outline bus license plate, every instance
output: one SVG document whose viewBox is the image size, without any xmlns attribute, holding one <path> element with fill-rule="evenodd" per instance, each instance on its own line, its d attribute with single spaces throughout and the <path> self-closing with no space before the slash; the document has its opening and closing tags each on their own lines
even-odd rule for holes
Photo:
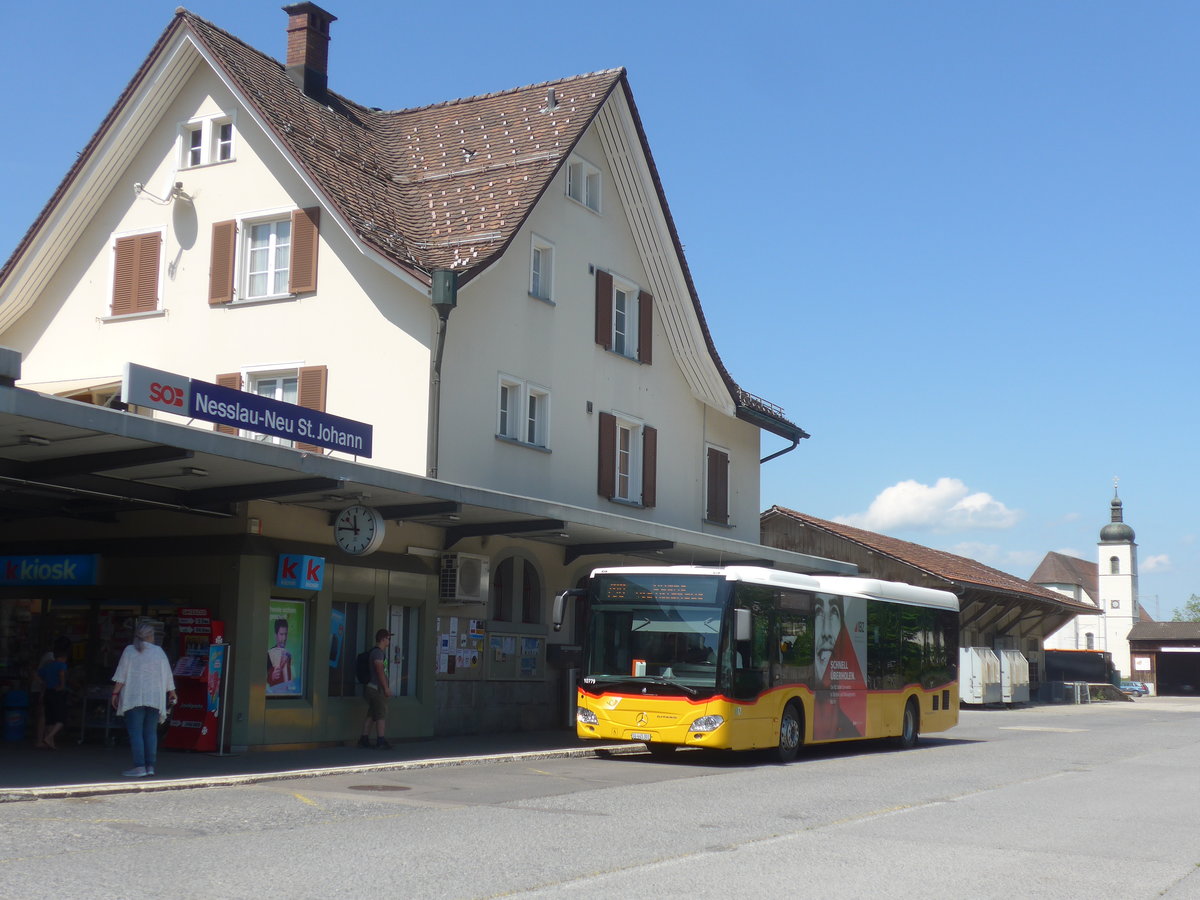
<svg viewBox="0 0 1200 900">
<path fill-rule="evenodd" d="M 647 733 L 632 732 L 629 737 L 633 740 L 646 741 L 650 741 L 652 738 L 652 734 Z"/>
</svg>

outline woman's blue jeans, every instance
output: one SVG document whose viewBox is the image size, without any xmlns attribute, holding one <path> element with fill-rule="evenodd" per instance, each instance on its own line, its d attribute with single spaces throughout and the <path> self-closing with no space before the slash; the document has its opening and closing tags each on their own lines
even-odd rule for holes
<svg viewBox="0 0 1200 900">
<path fill-rule="evenodd" d="M 124 717 L 130 741 L 134 767 L 156 766 L 157 730 L 159 720 L 159 712 L 155 707 L 139 706 L 126 710 Z"/>
</svg>

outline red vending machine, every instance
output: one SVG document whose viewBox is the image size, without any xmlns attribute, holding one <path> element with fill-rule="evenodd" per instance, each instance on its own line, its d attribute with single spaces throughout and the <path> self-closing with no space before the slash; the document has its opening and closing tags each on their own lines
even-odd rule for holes
<svg viewBox="0 0 1200 900">
<path fill-rule="evenodd" d="M 212 619 L 208 609 L 186 608 L 181 610 L 179 619 L 180 653 L 174 672 L 178 701 L 170 716 L 167 733 L 163 743 L 166 748 L 202 751 L 218 751 L 221 687 L 225 676 L 228 645 L 224 644 L 223 622 Z"/>
</svg>

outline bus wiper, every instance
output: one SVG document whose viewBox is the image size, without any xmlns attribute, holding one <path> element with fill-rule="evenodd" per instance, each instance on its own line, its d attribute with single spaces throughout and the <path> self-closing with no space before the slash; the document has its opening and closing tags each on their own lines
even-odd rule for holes
<svg viewBox="0 0 1200 900">
<path fill-rule="evenodd" d="M 637 681 L 649 681 L 653 683 L 679 688 L 692 696 L 698 695 L 698 690 L 680 682 L 660 676 L 639 676 Z"/>
</svg>

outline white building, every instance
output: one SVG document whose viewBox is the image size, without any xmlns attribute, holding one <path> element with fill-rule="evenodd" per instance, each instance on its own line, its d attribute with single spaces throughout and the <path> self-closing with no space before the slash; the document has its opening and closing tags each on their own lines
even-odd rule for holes
<svg viewBox="0 0 1200 900">
<path fill-rule="evenodd" d="M 385 112 L 338 95 L 330 41 L 334 16 L 310 2 L 288 6 L 285 64 L 181 8 L 0 273 L 0 343 L 21 354 L 20 387 L 118 409 L 121 378 L 128 362 L 373 425 L 370 459 L 225 424 L 201 441 L 129 425 L 135 419 L 214 429 L 135 397 L 123 420 L 101 417 L 114 435 L 133 430 L 188 456 L 206 452 L 213 465 L 140 472 L 91 492 L 158 509 L 153 520 L 114 506 L 103 529 L 80 517 L 63 523 L 61 503 L 10 535 L 15 552 L 46 553 L 56 540 L 84 550 L 101 540 L 133 541 L 166 572 L 188 572 L 188 587 L 161 584 L 140 614 L 171 617 L 181 598 L 228 621 L 235 642 L 237 743 L 268 744 L 334 739 L 362 710 L 314 675 L 286 702 L 265 698 L 259 651 L 274 641 L 267 599 L 273 593 L 303 613 L 305 650 L 320 653 L 318 635 L 351 621 L 357 647 L 381 624 L 404 629 L 405 675 L 396 710 L 413 735 L 437 729 L 467 730 L 498 721 L 489 698 L 543 704 L 555 685 L 546 660 L 572 633 L 550 634 L 545 622 L 549 596 L 601 564 L 767 559 L 787 569 L 851 572 L 851 567 L 758 547 L 761 433 L 788 451 L 807 435 L 776 407 L 743 391 L 722 364 L 703 314 L 623 68 L 412 109 Z M 217 485 L 219 460 L 253 456 L 264 444 L 283 445 L 301 472 L 308 454 L 348 463 L 340 481 L 391 485 L 387 535 L 359 557 L 333 544 L 330 517 L 351 501 L 382 507 L 384 492 L 268 492 L 271 485 Z M 289 551 L 328 559 L 331 583 L 307 593 L 271 583 L 275 555 Z M 484 579 L 461 606 L 438 586 L 440 565 L 470 559 Z M 175 554 L 218 546 L 217 533 L 228 539 L 225 576 L 197 580 Z M 92 590 L 100 617 L 151 568 L 102 567 L 108 591 Z M 214 519 L 181 519 L 170 512 L 217 499 L 236 502 Z M 364 461 L 408 480 L 352 468 Z M 530 648 L 518 667 L 508 648 Z M 544 728 L 549 712 L 521 719 Z M 51 488 L 81 497 L 78 483 Z"/>
<path fill-rule="evenodd" d="M 1114 665 L 1125 678 L 1133 677 L 1128 636 L 1133 624 L 1142 619 L 1138 601 L 1137 548 L 1133 529 L 1123 521 L 1123 503 L 1116 494 L 1110 504 L 1111 521 L 1100 530 L 1096 564 L 1055 552 L 1048 553 L 1029 580 L 1095 607 L 1095 614 L 1079 616 L 1045 639 L 1045 650 L 1094 650 L 1108 652 Z"/>
</svg>

